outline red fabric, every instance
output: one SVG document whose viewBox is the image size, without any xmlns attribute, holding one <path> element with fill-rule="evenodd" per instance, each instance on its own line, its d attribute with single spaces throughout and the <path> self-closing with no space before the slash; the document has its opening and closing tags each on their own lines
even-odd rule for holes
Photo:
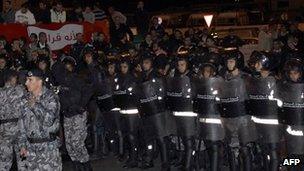
<svg viewBox="0 0 304 171">
<path fill-rule="evenodd" d="M 27 27 L 27 26 L 20 24 L 0 24 L 0 35 L 5 37 L 9 42 L 15 39 L 22 37 L 28 38 Z M 109 40 L 109 24 L 107 20 L 103 20 L 105 21 L 100 21 L 93 24 L 91 23 L 86 22 L 82 23 L 72 23 L 75 24 L 79 24 L 83 25 L 84 31 L 84 38 L 86 42 L 90 42 L 91 38 L 93 32 L 101 32 L 106 36 L 108 42 Z M 45 24 L 35 25 L 35 26 L 46 29 L 55 30 L 60 29 L 63 25 L 68 24 L 72 24 L 70 23 L 53 23 L 51 24 Z"/>
</svg>

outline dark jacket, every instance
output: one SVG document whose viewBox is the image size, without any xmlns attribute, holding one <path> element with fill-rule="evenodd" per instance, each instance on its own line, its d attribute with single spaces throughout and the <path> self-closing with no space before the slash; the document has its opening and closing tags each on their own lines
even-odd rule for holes
<svg viewBox="0 0 304 171">
<path fill-rule="evenodd" d="M 72 73 L 65 71 L 64 75 L 64 79 L 59 84 L 60 86 L 60 90 L 59 94 L 61 105 L 61 110 L 63 113 L 65 117 L 71 117 L 76 115 L 81 114 L 86 110 L 87 103 L 88 103 L 92 95 L 91 91 L 90 86 L 86 85 L 84 81 L 81 79 L 79 77 L 76 73 Z"/>
<path fill-rule="evenodd" d="M 35 13 L 35 18 L 37 22 L 42 22 L 44 24 L 50 23 L 51 19 L 50 18 L 51 13 L 50 15 L 50 10 L 48 9 L 44 9 L 46 10 L 38 10 L 36 14 Z"/>
<path fill-rule="evenodd" d="M 147 33 L 149 28 L 149 16 L 146 10 L 137 9 L 134 15 L 134 18 L 138 34 L 139 34 L 143 35 Z"/>
<path fill-rule="evenodd" d="M 124 24 L 119 24 L 121 25 L 117 28 L 114 24 L 112 24 L 110 30 L 111 41 L 112 45 L 116 46 L 122 38 L 123 36 L 128 35 L 129 35 L 130 39 L 133 40 L 133 34 L 129 26 L 128 26 Z"/>
</svg>

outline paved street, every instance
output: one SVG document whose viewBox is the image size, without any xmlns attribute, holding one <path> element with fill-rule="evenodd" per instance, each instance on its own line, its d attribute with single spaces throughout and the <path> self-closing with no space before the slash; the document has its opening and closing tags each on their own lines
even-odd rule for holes
<svg viewBox="0 0 304 171">
<path fill-rule="evenodd" d="M 114 157 L 111 156 L 106 159 L 96 161 L 92 162 L 93 170 L 94 171 L 121 171 L 125 170 L 132 171 L 139 171 L 142 170 L 137 168 L 135 169 L 122 169 L 123 163 L 118 162 Z M 66 171 L 73 171 L 72 169 L 71 162 L 64 162 L 64 166 L 63 170 Z M 148 169 L 147 171 L 160 171 L 160 166 L 161 165 L 157 166 L 152 169 Z"/>
</svg>

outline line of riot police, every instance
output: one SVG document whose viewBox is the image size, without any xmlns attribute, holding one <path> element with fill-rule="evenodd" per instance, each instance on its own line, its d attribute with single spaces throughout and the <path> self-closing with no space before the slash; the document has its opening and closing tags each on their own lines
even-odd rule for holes
<svg viewBox="0 0 304 171">
<path fill-rule="evenodd" d="M 43 76 L 46 87 L 53 89 L 60 97 L 62 126 L 67 152 L 73 162 L 74 170 L 91 170 L 89 159 L 93 160 L 109 150 L 115 152 L 118 160 L 124 163 L 123 168 L 130 168 L 139 167 L 144 169 L 153 167 L 158 152 L 161 158 L 161 169 L 166 171 L 176 166 L 182 170 L 198 170 L 202 168 L 209 170 L 222 170 L 225 166 L 233 170 L 279 170 L 282 151 L 292 158 L 302 158 L 304 153 L 304 124 L 303 113 L 304 103 L 303 64 L 299 55 L 290 55 L 286 61 L 284 67 L 279 70 L 275 66 L 276 60 L 270 53 L 254 51 L 245 68 L 243 55 L 235 48 L 229 48 L 220 53 L 191 52 L 181 47 L 175 57 L 156 56 L 148 52 L 141 53 L 139 60 L 130 59 L 126 53 L 116 55 L 114 51 L 107 55 L 106 70 L 98 62 L 94 53 L 90 48 L 84 49 L 81 55 L 85 63 L 84 68 L 75 70 L 77 63 L 72 57 L 64 57 L 56 62 L 52 67 L 52 74 L 56 87 L 48 81 L 48 77 Z M 88 133 L 92 139 L 93 154 L 89 154 L 85 144 Z M 91 128 L 87 133 L 87 119 Z"/>
<path fill-rule="evenodd" d="M 249 60 L 245 69 L 243 54 L 236 49 L 226 50 L 222 53 L 190 54 L 186 49 L 180 48 L 177 56 L 171 60 L 170 72 L 166 75 L 163 71 L 167 66 L 155 65 L 158 58 L 147 52 L 142 54 L 138 67 L 136 76 L 132 70 L 134 64 L 132 60 L 125 58 L 118 61 L 111 61 L 107 64 L 110 79 L 112 90 L 107 86 L 106 90 L 97 100 L 99 106 L 104 112 L 108 121 L 112 120 L 111 128 L 115 128 L 116 139 L 111 134 L 111 143 L 117 142 L 117 151 L 119 160 L 123 161 L 125 155 L 128 155 L 124 168 L 131 168 L 136 167 L 147 168 L 153 167 L 153 161 L 157 150 L 161 155 L 161 170 L 169 170 L 173 165 L 185 170 L 197 170 L 204 167 L 208 170 L 220 170 L 228 163 L 231 170 L 279 170 L 281 156 L 280 152 L 285 150 L 289 156 L 302 157 L 304 152 L 303 121 L 303 87 L 302 79 L 303 65 L 301 60 L 295 56 L 291 57 L 286 63 L 278 76 L 273 72 L 275 60 L 269 53 L 254 51 Z M 119 70 L 118 74 L 114 70 Z M 287 147 L 283 148 L 286 143 Z"/>
</svg>

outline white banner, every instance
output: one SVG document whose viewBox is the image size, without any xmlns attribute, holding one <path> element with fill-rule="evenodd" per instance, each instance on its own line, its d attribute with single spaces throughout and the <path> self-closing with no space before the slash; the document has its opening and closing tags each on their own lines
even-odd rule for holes
<svg viewBox="0 0 304 171">
<path fill-rule="evenodd" d="M 42 32 L 46 33 L 47 37 L 47 41 L 49 46 L 50 46 L 51 50 L 58 50 L 63 48 L 68 45 L 70 45 L 76 43 L 76 34 L 79 33 L 83 33 L 83 27 L 82 25 L 74 24 L 67 24 L 60 28 L 61 29 L 55 30 L 44 29 L 37 27 L 33 26 L 29 26 L 27 29 L 28 34 L 30 37 L 30 34 L 34 33 L 38 36 L 40 32 Z"/>
</svg>

